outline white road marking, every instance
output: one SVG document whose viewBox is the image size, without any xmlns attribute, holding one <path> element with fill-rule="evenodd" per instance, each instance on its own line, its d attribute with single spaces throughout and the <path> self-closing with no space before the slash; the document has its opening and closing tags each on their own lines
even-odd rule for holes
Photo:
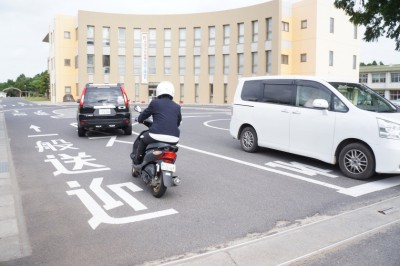
<svg viewBox="0 0 400 266">
<path fill-rule="evenodd" d="M 400 178 L 399 176 L 397 177 L 393 177 L 380 180 L 363 184 L 361 185 L 348 188 L 339 190 L 339 193 L 355 197 L 361 196 L 370 193 L 382 190 L 400 185 Z"/>
<path fill-rule="evenodd" d="M 35 135 L 28 135 L 28 138 L 41 137 L 51 136 L 55 136 L 59 135 L 56 133 L 54 134 L 49 134 Z"/>
<path fill-rule="evenodd" d="M 189 147 L 178 144 L 178 146 L 183 148 L 201 153 L 222 159 L 230 161 L 244 165 L 267 171 L 272 172 L 290 177 L 300 180 L 319 185 L 329 188 L 337 190 L 340 190 L 345 189 L 344 188 L 324 182 L 323 182 L 305 177 L 298 175 L 289 173 L 271 168 L 266 167 L 251 163 L 240 160 L 210 152 Z"/>
<path fill-rule="evenodd" d="M 219 119 L 215 120 L 210 120 L 203 123 L 203 125 L 207 126 L 208 127 L 216 129 L 229 131 L 229 129 L 217 127 L 209 125 L 209 123 L 217 121 L 227 120 L 231 120 L 229 119 Z"/>
</svg>

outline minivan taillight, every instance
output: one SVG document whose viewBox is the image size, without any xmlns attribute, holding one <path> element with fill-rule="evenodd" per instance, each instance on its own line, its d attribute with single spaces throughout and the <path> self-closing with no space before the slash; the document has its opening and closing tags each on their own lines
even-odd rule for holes
<svg viewBox="0 0 400 266">
<path fill-rule="evenodd" d="M 84 103 L 84 99 L 86 91 L 86 87 L 85 87 L 82 92 L 79 105 L 81 107 L 83 107 Z"/>
</svg>

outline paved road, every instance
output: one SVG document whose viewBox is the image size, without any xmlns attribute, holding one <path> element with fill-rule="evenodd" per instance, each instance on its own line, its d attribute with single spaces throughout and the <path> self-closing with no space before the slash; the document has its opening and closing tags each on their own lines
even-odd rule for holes
<svg viewBox="0 0 400 266">
<path fill-rule="evenodd" d="M 94 132 L 85 138 L 77 137 L 74 104 L 62 106 L 39 105 L 17 99 L 5 99 L 0 104 L 0 131 L 3 167 L 0 176 L 0 251 L 0 260 L 6 265 L 70 265 L 77 264 L 94 265 L 177 264 L 220 265 L 221 261 L 229 265 L 267 265 L 305 263 L 327 264 L 347 253 L 349 248 L 359 254 L 367 246 L 373 249 L 375 240 L 388 245 L 397 243 L 389 232 L 397 232 L 399 213 L 381 214 L 380 210 L 400 207 L 398 201 L 400 180 L 398 176 L 377 176 L 372 180 L 360 181 L 343 178 L 337 168 L 317 161 L 265 149 L 256 154 L 243 153 L 238 142 L 230 137 L 228 132 L 230 109 L 224 106 L 183 106 L 184 120 L 178 158 L 178 174 L 183 178 L 183 186 L 169 190 L 162 200 L 154 199 L 140 180 L 131 178 L 128 155 L 134 138 L 117 132 L 106 134 Z M 396 256 L 390 249 L 381 253 L 382 265 L 390 265 Z M 135 134 L 143 128 L 139 125 L 134 125 Z M 314 230 L 321 230 L 324 234 L 317 234 Z M 374 261 L 365 257 L 364 262 Z"/>
</svg>

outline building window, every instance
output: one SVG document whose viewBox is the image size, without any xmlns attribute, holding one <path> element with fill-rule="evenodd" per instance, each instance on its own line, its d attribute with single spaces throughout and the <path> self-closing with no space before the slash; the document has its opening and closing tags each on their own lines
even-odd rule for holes
<svg viewBox="0 0 400 266">
<path fill-rule="evenodd" d="M 69 59 L 64 59 L 64 66 L 68 66 L 68 68 L 71 64 L 71 60 Z"/>
<path fill-rule="evenodd" d="M 170 28 L 166 28 L 165 30 L 164 28 L 164 47 L 166 48 L 170 48 L 171 46 L 171 30 Z"/>
<path fill-rule="evenodd" d="M 237 73 L 240 75 L 244 74 L 243 73 L 244 58 L 244 54 L 242 53 L 238 53 L 237 56 L 237 64 L 238 68 Z"/>
<path fill-rule="evenodd" d="M 209 46 L 211 47 L 215 46 L 215 26 L 210 26 L 209 29 Z"/>
<path fill-rule="evenodd" d="M 253 74 L 257 74 L 258 70 L 258 53 L 256 52 L 252 52 L 252 72 Z"/>
<path fill-rule="evenodd" d="M 368 82 L 368 74 L 366 73 L 360 73 L 359 76 L 359 83 L 367 84 Z"/>
<path fill-rule="evenodd" d="M 196 83 L 195 86 L 195 103 L 198 103 L 199 101 L 199 84 Z"/>
<path fill-rule="evenodd" d="M 199 76 L 200 74 L 200 56 L 196 55 L 194 57 L 194 74 L 195 76 Z"/>
<path fill-rule="evenodd" d="M 209 61 L 208 59 L 209 63 L 208 61 L 209 65 L 209 75 L 212 75 L 210 76 L 214 75 L 215 69 L 215 56 L 213 55 L 209 55 L 208 57 Z"/>
<path fill-rule="evenodd" d="M 201 28 L 199 27 L 195 27 L 194 30 L 194 45 L 195 47 L 199 47 L 201 44 Z"/>
<path fill-rule="evenodd" d="M 135 76 L 137 76 L 141 74 L 141 56 L 134 56 L 133 59 L 133 72 Z"/>
<path fill-rule="evenodd" d="M 149 43 L 149 48 L 156 48 L 156 29 L 152 28 L 154 29 L 149 29 L 149 40 L 148 45 Z"/>
<path fill-rule="evenodd" d="M 90 46 L 94 45 L 94 26 L 87 26 L 87 45 Z"/>
<path fill-rule="evenodd" d="M 306 29 L 307 27 L 307 20 L 302 20 L 301 23 L 301 29 Z"/>
<path fill-rule="evenodd" d="M 64 31 L 64 39 L 71 39 L 71 35 L 69 31 Z"/>
<path fill-rule="evenodd" d="M 150 75 L 155 75 L 156 73 L 156 56 L 149 56 L 148 59 L 148 70 Z"/>
<path fill-rule="evenodd" d="M 281 64 L 285 64 L 288 65 L 289 63 L 289 56 L 287 55 L 282 54 L 281 57 Z"/>
<path fill-rule="evenodd" d="M 180 76 L 184 76 L 185 75 L 186 65 L 186 57 L 184 56 L 179 56 L 179 74 Z"/>
<path fill-rule="evenodd" d="M 385 83 L 386 81 L 386 73 L 373 73 L 372 76 L 372 83 Z"/>
<path fill-rule="evenodd" d="M 224 75 L 228 75 L 229 73 L 229 56 L 228 54 L 224 54 L 223 57 L 223 73 Z"/>
<path fill-rule="evenodd" d="M 140 48 L 141 46 L 141 29 L 137 28 L 135 28 L 134 30 L 133 28 L 134 42 L 134 48 Z"/>
<path fill-rule="evenodd" d="M 186 47 L 186 28 L 180 28 L 179 31 L 179 47 Z"/>
<path fill-rule="evenodd" d="M 229 45 L 230 43 L 230 25 L 224 25 L 223 28 L 224 39 L 223 44 L 225 45 Z"/>
<path fill-rule="evenodd" d="M 334 18 L 331 17 L 330 20 L 330 33 L 334 33 Z"/>
<path fill-rule="evenodd" d="M 238 44 L 243 44 L 244 42 L 244 23 L 238 23 Z"/>
<path fill-rule="evenodd" d="M 400 73 L 390 73 L 391 77 L 391 82 L 394 83 L 400 83 Z"/>
<path fill-rule="evenodd" d="M 110 27 L 103 27 L 103 47 L 109 47 L 110 45 Z"/>
<path fill-rule="evenodd" d="M 171 73 L 171 57 L 169 56 L 164 56 L 164 74 L 166 75 L 170 75 Z"/>
<path fill-rule="evenodd" d="M 75 69 L 76 69 L 79 67 L 79 63 L 78 65 L 79 61 L 79 57 L 77 54 L 75 57 Z"/>
<path fill-rule="evenodd" d="M 125 76 L 125 72 L 126 64 L 125 55 L 119 55 L 118 58 L 118 67 L 119 75 L 121 76 Z"/>
<path fill-rule="evenodd" d="M 180 102 L 182 103 L 184 99 L 184 85 L 182 82 L 180 85 Z"/>
<path fill-rule="evenodd" d="M 267 41 L 271 41 L 272 39 L 272 18 L 267 18 L 266 21 L 266 39 Z"/>
<path fill-rule="evenodd" d="M 353 69 L 357 69 L 357 56 L 355 55 L 353 55 Z"/>
<path fill-rule="evenodd" d="M 329 66 L 333 66 L 334 52 L 333 51 L 329 51 Z"/>
<path fill-rule="evenodd" d="M 252 21 L 252 42 L 254 43 L 258 42 L 258 21 Z"/>
<path fill-rule="evenodd" d="M 109 74 L 110 72 L 110 55 L 105 55 L 101 56 L 103 57 L 103 74 Z"/>
<path fill-rule="evenodd" d="M 266 53 L 266 73 L 270 74 L 272 69 L 272 52 L 271 50 L 267 50 Z"/>
<path fill-rule="evenodd" d="M 391 100 L 395 100 L 400 99 L 400 90 L 390 90 L 390 98 Z"/>
<path fill-rule="evenodd" d="M 354 39 L 357 39 L 358 37 L 358 29 L 357 25 L 354 25 Z"/>
<path fill-rule="evenodd" d="M 282 21 L 282 31 L 289 32 L 289 23 L 287 22 Z"/>
<path fill-rule="evenodd" d="M 228 96 L 227 91 L 227 85 L 228 84 L 224 83 L 224 103 L 225 103 L 229 102 L 227 100 Z"/>
<path fill-rule="evenodd" d="M 301 60 L 299 61 L 303 62 L 307 62 L 307 54 L 306 53 L 302 53 L 301 56 Z"/>
<path fill-rule="evenodd" d="M 65 94 L 71 94 L 71 87 L 69 86 L 65 86 L 64 90 L 65 92 Z"/>
<path fill-rule="evenodd" d="M 92 54 L 88 54 L 87 57 L 87 73 L 90 74 L 94 74 L 94 55 Z"/>
<path fill-rule="evenodd" d="M 126 31 L 125 28 L 118 28 L 118 43 L 119 47 L 123 48 L 124 46 L 125 48 L 126 37 L 126 33 L 125 35 Z"/>
<path fill-rule="evenodd" d="M 213 90 L 214 92 L 213 88 L 213 84 L 211 82 L 209 85 L 209 95 L 210 93 L 209 103 L 213 103 Z"/>
</svg>

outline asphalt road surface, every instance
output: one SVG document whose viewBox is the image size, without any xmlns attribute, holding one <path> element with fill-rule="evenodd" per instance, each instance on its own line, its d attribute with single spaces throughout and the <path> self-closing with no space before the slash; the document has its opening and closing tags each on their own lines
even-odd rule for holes
<svg viewBox="0 0 400 266">
<path fill-rule="evenodd" d="M 399 196 L 400 177 L 393 175 L 377 175 L 365 182 L 344 177 L 337 167 L 318 161 L 264 148 L 253 154 L 244 152 L 240 147 L 240 143 L 229 135 L 230 106 L 182 106 L 183 121 L 177 161 L 177 173 L 183 181 L 181 186 L 168 189 L 161 199 L 154 198 L 143 182 L 131 176 L 131 165 L 129 156 L 134 138 L 145 126 L 134 124 L 132 136 L 125 136 L 122 131 L 100 132 L 89 132 L 85 138 L 78 137 L 76 125 L 76 104 L 53 105 L 33 103 L 17 98 L 7 98 L 0 101 L 0 111 L 4 115 L 18 190 L 16 197 L 21 200 L 21 212 L 18 218 L 20 226 L 27 231 L 24 239 L 28 252 L 22 256 L 4 260 L 1 265 L 122 265 L 159 264 L 170 259 L 205 253 L 236 243 L 243 242 L 280 231 L 310 223 L 395 197 Z M 344 244 L 294 263 L 314 265 L 375 265 L 369 256 L 379 259 L 380 265 L 397 265 L 400 260 L 398 240 L 399 224 L 363 237 L 354 242 Z M 378 249 L 382 252 L 369 252 Z"/>
</svg>

